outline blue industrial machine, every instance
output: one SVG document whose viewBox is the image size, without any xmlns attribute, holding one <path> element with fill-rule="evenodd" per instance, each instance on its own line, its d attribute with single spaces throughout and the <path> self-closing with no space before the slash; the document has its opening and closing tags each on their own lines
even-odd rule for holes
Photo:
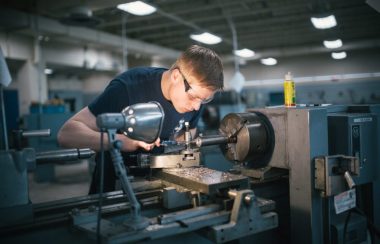
<svg viewBox="0 0 380 244">
<path fill-rule="evenodd" d="M 147 155 L 140 157 L 137 167 L 150 169 L 150 178 L 136 179 L 130 183 L 132 189 L 103 194 L 32 205 L 33 219 L 27 223 L 23 222 L 3 223 L 0 227 L 0 236 L 2 243 L 14 243 L 32 241 L 85 243 L 95 240 L 107 243 L 120 243 L 146 241 L 155 243 L 182 242 L 188 238 L 200 243 L 222 243 L 238 239 L 242 243 L 361 243 L 366 242 L 379 243 L 378 229 L 380 225 L 380 149 L 380 109 L 380 105 L 332 106 L 314 106 L 288 108 L 278 107 L 259 109 L 249 109 L 243 113 L 230 113 L 223 118 L 216 134 L 203 136 L 193 139 L 187 130 L 184 142 L 175 145 L 178 150 L 158 155 Z M 226 158 L 235 165 L 232 171 L 226 172 L 201 166 L 200 148 L 217 145 Z M 118 124 L 127 122 L 124 117 L 107 115 L 103 117 L 104 121 Z M 131 216 L 143 217 L 144 221 L 134 227 L 129 221 Z M 136 206 L 141 206 L 141 212 L 136 213 Z M 125 131 L 136 131 L 137 127 L 130 128 Z M 131 180 L 124 175 L 124 182 Z M 25 194 L 23 204 L 27 203 Z M 104 205 L 100 209 L 99 202 Z"/>
<path fill-rule="evenodd" d="M 288 243 L 360 243 L 371 240 L 375 243 L 379 243 L 380 209 L 380 168 L 379 164 L 380 156 L 379 144 L 380 132 L 380 105 L 328 106 L 318 106 L 289 108 L 280 108 L 249 110 L 263 113 L 271 122 L 276 137 L 274 153 L 267 168 L 258 170 L 244 170 L 246 175 L 259 176 L 264 180 L 266 176 L 271 177 L 271 170 L 286 169 L 288 173 L 289 193 L 289 211 L 283 215 L 283 220 L 289 217 L 284 225 L 280 225 L 280 229 L 290 225 Z"/>
<path fill-rule="evenodd" d="M 16 131 L 14 141 L 15 141 L 13 149 L 0 151 L 0 170 L 1 174 L 0 181 L 0 192 L 1 196 L 0 201 L 0 213 L 1 219 L 0 224 L 0 228 L 13 225 L 31 223 L 34 221 L 35 214 L 34 211 L 34 206 L 29 199 L 28 176 L 28 172 L 34 171 L 37 165 L 44 165 L 59 162 L 64 162 L 88 158 L 94 155 L 94 151 L 87 149 L 69 149 L 41 152 L 37 152 L 32 148 L 21 148 L 21 139 L 26 137 L 30 138 L 33 137 L 50 136 L 50 129 L 45 130 L 33 131 Z"/>
<path fill-rule="evenodd" d="M 36 152 L 41 152 L 51 150 L 58 150 L 59 146 L 56 139 L 60 127 L 74 114 L 70 113 L 63 113 L 60 106 L 45 106 L 46 108 L 44 113 L 32 113 L 24 116 L 24 130 L 41 130 L 46 128 L 50 129 L 50 136 L 28 137 L 28 146 L 34 148 Z M 52 182 L 55 178 L 55 168 L 54 164 L 46 164 L 44 165 L 37 165 L 34 174 L 34 180 L 38 182 Z M 53 107 L 58 107 L 58 110 L 53 109 Z"/>
</svg>

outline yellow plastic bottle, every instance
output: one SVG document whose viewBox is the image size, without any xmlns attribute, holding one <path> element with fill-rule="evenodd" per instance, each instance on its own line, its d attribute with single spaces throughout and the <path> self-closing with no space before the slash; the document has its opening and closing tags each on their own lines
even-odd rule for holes
<svg viewBox="0 0 380 244">
<path fill-rule="evenodd" d="M 289 72 L 285 75 L 284 88 L 284 103 L 285 107 L 292 107 L 296 106 L 295 96 L 296 96 L 295 88 L 295 84 L 293 80 L 292 76 L 290 72 Z"/>
</svg>

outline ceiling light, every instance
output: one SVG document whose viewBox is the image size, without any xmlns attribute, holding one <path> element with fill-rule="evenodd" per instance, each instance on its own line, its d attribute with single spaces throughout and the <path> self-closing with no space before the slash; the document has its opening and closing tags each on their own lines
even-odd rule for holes
<svg viewBox="0 0 380 244">
<path fill-rule="evenodd" d="M 221 38 L 217 36 L 207 32 L 205 32 L 201 34 L 192 34 L 191 33 L 190 38 L 196 41 L 211 45 L 220 43 L 222 40 Z"/>
<path fill-rule="evenodd" d="M 156 11 L 156 8 L 152 6 L 141 1 L 133 1 L 135 2 L 126 3 L 117 5 L 117 8 L 127 12 L 135 15 L 142 16 L 151 14 Z"/>
<path fill-rule="evenodd" d="M 273 58 L 264 58 L 266 59 L 262 59 L 260 60 L 262 64 L 270 66 L 272 65 L 276 65 L 277 64 L 277 60 Z"/>
<path fill-rule="evenodd" d="M 249 49 L 245 48 L 244 49 L 238 50 L 236 50 L 234 51 L 235 55 L 236 55 L 243 58 L 249 58 L 254 56 L 255 54 L 255 52 Z"/>
<path fill-rule="evenodd" d="M 50 75 L 53 74 L 53 70 L 49 68 L 45 68 L 44 71 L 44 72 L 46 75 Z"/>
<path fill-rule="evenodd" d="M 347 57 L 347 56 L 346 52 L 333 52 L 331 55 L 333 59 L 343 59 Z"/>
<path fill-rule="evenodd" d="M 101 19 L 94 17 L 92 11 L 88 6 L 80 5 L 72 8 L 68 10 L 64 17 L 59 19 L 60 22 L 66 25 L 75 26 L 93 27 L 101 23 Z"/>
<path fill-rule="evenodd" d="M 337 48 L 342 47 L 343 44 L 342 43 L 341 39 L 336 39 L 338 40 L 328 41 L 323 41 L 323 43 L 326 48 L 333 49 Z"/>
<path fill-rule="evenodd" d="M 316 18 L 318 17 L 311 17 L 311 21 L 315 28 L 320 29 L 326 29 L 331 28 L 337 25 L 337 23 L 334 15 L 329 15 L 331 16 Z"/>
</svg>

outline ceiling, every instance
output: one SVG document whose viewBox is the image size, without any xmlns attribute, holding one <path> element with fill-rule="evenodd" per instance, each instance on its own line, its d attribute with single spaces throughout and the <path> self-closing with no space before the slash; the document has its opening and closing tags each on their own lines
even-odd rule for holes
<svg viewBox="0 0 380 244">
<path fill-rule="evenodd" d="M 40 0 L 7 0 L 2 2 L 2 6 L 47 17 L 52 19 L 61 20 L 79 6 L 85 6 L 92 10 L 94 18 L 87 24 L 99 23 L 90 27 L 94 29 L 120 36 L 123 32 L 129 38 L 176 50 L 182 50 L 196 42 L 188 38 L 190 34 L 208 31 L 223 38 L 222 42 L 210 47 L 222 55 L 230 55 L 232 51 L 232 33 L 227 18 L 231 19 L 236 29 L 238 44 L 238 48 L 248 48 L 254 50 L 259 56 L 307 54 L 311 52 L 328 52 L 322 45 L 323 40 L 340 38 L 344 45 L 342 50 L 375 48 L 380 46 L 380 13 L 371 7 L 363 0 L 316 0 L 312 1 L 302 0 L 242 0 L 238 1 L 224 0 L 165 0 L 145 1 L 157 7 L 158 11 L 148 16 L 136 16 L 128 14 L 116 8 L 116 5 L 127 1 L 113 0 L 105 1 L 95 0 L 82 1 L 68 0 L 62 1 Z M 309 18 L 317 13 L 334 13 L 338 24 L 335 28 L 324 30 L 314 29 Z"/>
</svg>

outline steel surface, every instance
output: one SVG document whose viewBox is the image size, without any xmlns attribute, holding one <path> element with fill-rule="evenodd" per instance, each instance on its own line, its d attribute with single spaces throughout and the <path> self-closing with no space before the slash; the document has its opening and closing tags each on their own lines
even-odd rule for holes
<svg viewBox="0 0 380 244">
<path fill-rule="evenodd" d="M 169 182 L 180 185 L 189 189 L 199 191 L 206 194 L 214 194 L 223 189 L 228 189 L 232 188 L 237 189 L 247 189 L 249 186 L 249 182 L 248 178 L 240 175 L 235 175 L 228 173 L 214 170 L 206 168 L 198 167 L 200 168 L 181 168 L 165 169 L 157 173 L 159 177 Z"/>
</svg>

